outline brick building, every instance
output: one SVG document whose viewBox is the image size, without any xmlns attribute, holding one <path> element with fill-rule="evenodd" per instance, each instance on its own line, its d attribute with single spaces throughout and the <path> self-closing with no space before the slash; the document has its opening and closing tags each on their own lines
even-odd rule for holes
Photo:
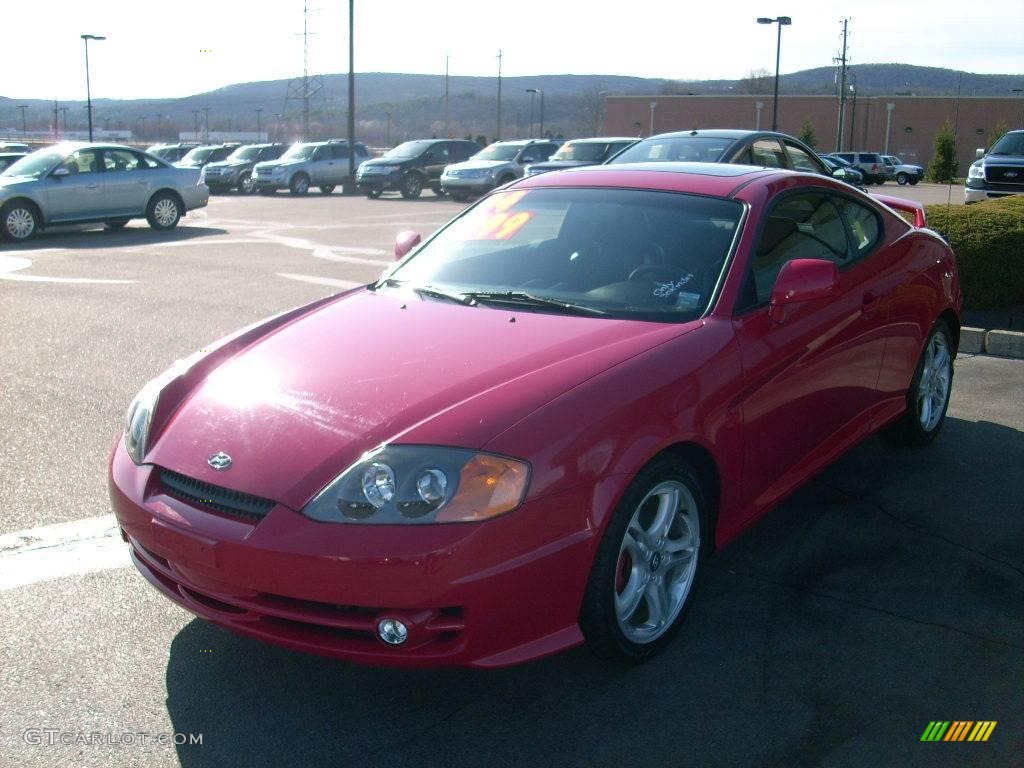
<svg viewBox="0 0 1024 768">
<path fill-rule="evenodd" d="M 1011 128 L 1024 128 L 1024 98 L 964 97 L 958 101 L 955 97 L 870 96 L 847 101 L 842 149 L 886 152 L 900 156 L 904 161 L 926 166 L 932 157 L 935 133 L 946 119 L 958 127 L 958 157 L 961 176 L 975 159 L 975 148 L 988 146 L 993 129 L 1001 120 Z M 698 128 L 770 129 L 772 120 L 772 94 L 764 95 L 696 95 L 608 96 L 606 130 L 608 135 L 640 135 Z M 822 153 L 836 150 L 838 119 L 838 101 L 834 96 L 780 95 L 778 113 L 779 130 L 797 137 L 805 120 L 809 120 L 817 139 L 816 149 Z"/>
</svg>

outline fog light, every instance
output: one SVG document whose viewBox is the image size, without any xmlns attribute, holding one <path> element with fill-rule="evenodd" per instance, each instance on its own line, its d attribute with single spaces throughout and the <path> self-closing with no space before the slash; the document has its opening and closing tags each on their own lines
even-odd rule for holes
<svg viewBox="0 0 1024 768">
<path fill-rule="evenodd" d="M 403 644 L 408 639 L 408 629 L 400 620 L 387 618 L 378 622 L 377 629 L 379 637 L 387 644 L 395 646 Z"/>
</svg>

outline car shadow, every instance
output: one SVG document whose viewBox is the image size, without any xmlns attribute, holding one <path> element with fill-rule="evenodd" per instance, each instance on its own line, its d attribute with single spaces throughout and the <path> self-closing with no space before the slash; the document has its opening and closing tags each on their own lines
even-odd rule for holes
<svg viewBox="0 0 1024 768">
<path fill-rule="evenodd" d="M 185 768 L 231 765 L 545 766 L 862 765 L 934 765 L 919 739 L 930 719 L 1007 718 L 1024 703 L 1024 509 L 1016 491 L 1024 480 L 1024 432 L 996 424 L 950 418 L 937 442 L 925 449 L 907 450 L 874 438 L 855 448 L 708 562 L 702 584 L 681 631 L 660 655 L 637 667 L 599 661 L 583 648 L 509 670 L 375 669 L 291 652 L 239 637 L 196 618 L 172 640 L 166 675 L 168 711 L 176 733 L 202 735 L 202 743 L 178 746 L 178 758 Z M 1020 746 L 1009 726 L 1004 739 L 985 744 L 987 764 L 1011 764 Z"/>
<path fill-rule="evenodd" d="M 156 231 L 144 224 L 130 224 L 118 231 L 107 231 L 100 225 L 75 225 L 44 230 L 26 243 L 14 243 L 0 240 L 0 252 L 26 252 L 54 248 L 83 249 L 103 249 L 121 246 L 140 246 L 185 241 L 203 237 L 228 234 L 226 229 L 197 225 L 183 224 L 170 231 Z"/>
</svg>

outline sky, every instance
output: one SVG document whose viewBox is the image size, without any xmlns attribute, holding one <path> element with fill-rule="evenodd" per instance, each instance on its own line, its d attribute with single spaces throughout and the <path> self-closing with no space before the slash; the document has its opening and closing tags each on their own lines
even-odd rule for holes
<svg viewBox="0 0 1024 768">
<path fill-rule="evenodd" d="M 789 15 L 794 23 L 782 31 L 782 73 L 829 65 L 841 48 L 841 17 L 850 18 L 849 58 L 852 64 L 895 62 L 987 73 L 1024 73 L 1024 2 L 1020 0 L 856 0 L 847 5 L 819 0 L 734 0 L 728 3 L 658 0 L 598 3 L 580 0 L 516 0 L 508 3 L 454 0 L 356 0 L 356 72 L 443 73 L 447 55 L 452 75 L 496 75 L 498 48 L 503 50 L 503 74 L 510 76 L 553 74 L 615 74 L 677 79 L 741 78 L 756 68 L 774 71 L 777 27 L 756 25 L 755 17 Z M 85 98 L 83 33 L 107 36 L 107 41 L 89 43 L 93 98 L 169 98 L 204 92 L 235 83 L 301 76 L 303 64 L 303 0 L 173 0 L 38 0 L 18 4 L 0 46 L 0 96 L 68 100 Z M 309 0 L 310 73 L 347 72 L 348 0 Z"/>
</svg>

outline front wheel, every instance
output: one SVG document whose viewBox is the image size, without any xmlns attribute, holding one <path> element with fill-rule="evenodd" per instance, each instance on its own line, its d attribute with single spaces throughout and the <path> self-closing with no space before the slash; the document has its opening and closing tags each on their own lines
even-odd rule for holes
<svg viewBox="0 0 1024 768">
<path fill-rule="evenodd" d="M 613 514 L 598 550 L 588 583 L 580 615 L 580 624 L 589 646 L 602 657 L 637 662 L 644 660 L 662 648 L 680 625 L 690 602 L 710 536 L 708 508 L 704 491 L 692 467 L 680 458 L 666 454 L 653 460 L 634 479 Z"/>
<path fill-rule="evenodd" d="M 323 195 L 328 195 L 332 193 L 335 189 L 335 185 L 321 185 L 319 188 Z"/>
<path fill-rule="evenodd" d="M 421 177 L 415 173 L 410 173 L 401 181 L 400 192 L 403 198 L 408 199 L 417 199 L 421 194 L 423 186 Z"/>
<path fill-rule="evenodd" d="M 377 199 L 381 197 L 382 192 L 382 188 L 369 188 L 366 192 L 366 197 L 369 199 Z"/>
<path fill-rule="evenodd" d="M 953 348 L 950 331 L 946 323 L 940 320 L 933 328 L 926 342 L 907 394 L 906 410 L 903 416 L 887 428 L 883 434 L 894 443 L 915 446 L 927 445 L 937 436 L 944 422 L 949 402 L 954 371 Z"/>
<path fill-rule="evenodd" d="M 908 175 L 904 172 L 897 173 L 895 178 L 898 184 L 902 186 L 907 184 L 909 180 Z"/>
<path fill-rule="evenodd" d="M 175 228 L 181 216 L 181 208 L 177 199 L 173 194 L 165 192 L 156 195 L 152 198 L 147 209 L 147 221 L 154 230 L 165 231 Z"/>
<path fill-rule="evenodd" d="M 254 193 L 256 189 L 255 182 L 250 173 L 243 173 L 239 180 L 238 188 L 239 192 L 246 195 L 250 195 Z"/>
<path fill-rule="evenodd" d="M 307 194 L 309 190 L 310 182 L 309 178 L 304 174 L 297 174 L 291 181 L 289 184 L 289 190 L 292 195 L 303 196 Z"/>
<path fill-rule="evenodd" d="M 32 238 L 37 232 L 39 225 L 38 215 L 33 205 L 19 201 L 13 201 L 0 208 L 0 224 L 2 224 L 2 234 L 7 239 L 15 241 L 26 241 Z"/>
</svg>

